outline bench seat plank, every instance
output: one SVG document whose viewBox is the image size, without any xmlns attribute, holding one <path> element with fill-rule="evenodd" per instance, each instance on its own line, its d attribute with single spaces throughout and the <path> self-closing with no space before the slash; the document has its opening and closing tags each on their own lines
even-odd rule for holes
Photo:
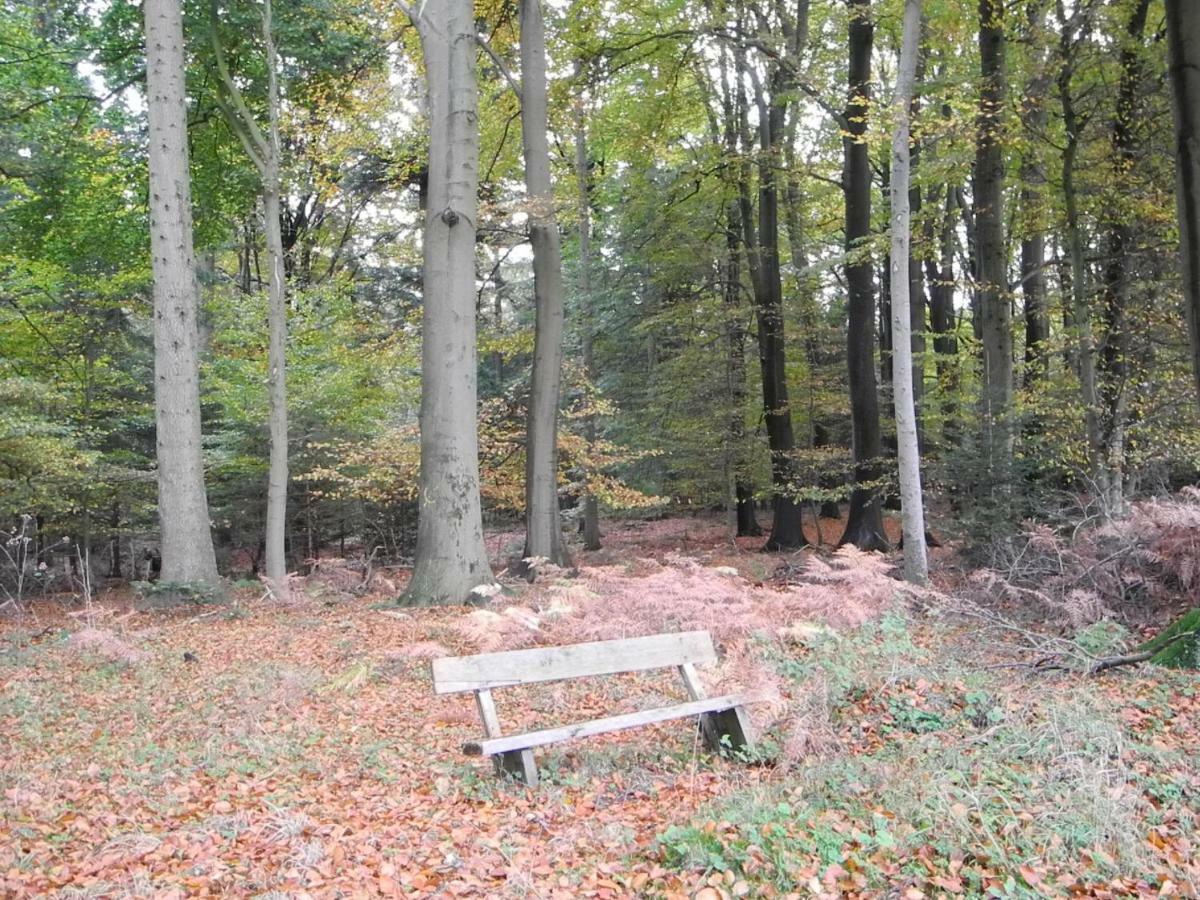
<svg viewBox="0 0 1200 900">
<path fill-rule="evenodd" d="M 685 717 L 734 709 L 752 700 L 741 695 L 726 695 L 717 697 L 694 700 L 671 706 L 647 710 L 510 736 L 467 742 L 462 746 L 468 756 L 489 756 L 510 751 L 543 746 L 571 739 L 631 728 Z"/>
<path fill-rule="evenodd" d="M 707 631 L 691 631 L 607 641 L 590 642 L 564 646 L 491 653 L 433 660 L 432 669 L 435 692 L 439 694 L 490 689 L 501 687 L 677 666 L 687 663 L 704 663 L 716 661 L 716 656 L 711 637 Z"/>
</svg>

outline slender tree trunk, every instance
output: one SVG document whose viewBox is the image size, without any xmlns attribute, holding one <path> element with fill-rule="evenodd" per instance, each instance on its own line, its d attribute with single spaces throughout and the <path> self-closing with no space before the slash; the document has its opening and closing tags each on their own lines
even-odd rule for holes
<svg viewBox="0 0 1200 900">
<path fill-rule="evenodd" d="M 420 502 L 414 571 L 402 602 L 411 605 L 456 604 L 470 600 L 475 587 L 493 581 L 483 539 L 478 467 L 475 254 L 478 175 L 478 126 L 474 13 L 471 0 L 444 0 L 422 5 L 414 17 L 421 40 L 426 74 L 430 129 L 428 206 L 424 234 L 423 308 Z"/>
<path fill-rule="evenodd" d="M 530 241 L 532 245 L 536 312 L 535 342 L 527 423 L 526 468 L 526 531 L 524 558 L 543 558 L 558 566 L 570 566 L 570 558 L 563 541 L 557 490 L 557 432 L 563 350 L 564 296 L 561 256 L 561 239 L 555 214 L 548 142 L 546 59 L 544 27 L 540 0 L 520 0 L 521 113 Z"/>
<path fill-rule="evenodd" d="M 746 398 L 745 331 L 741 314 L 741 293 L 740 206 L 735 199 L 728 204 L 726 231 L 727 257 L 725 268 L 724 302 L 728 344 L 727 374 L 730 400 L 728 433 L 730 449 L 729 456 L 732 478 L 732 498 L 735 508 L 734 523 L 736 536 L 760 536 L 762 532 L 755 515 L 753 488 L 748 476 L 745 448 L 745 404 Z"/>
<path fill-rule="evenodd" d="M 955 223 L 957 219 L 957 207 L 954 187 L 945 184 L 941 201 L 942 213 L 939 222 L 929 217 L 927 228 L 931 254 L 926 261 L 930 299 L 930 329 L 933 334 L 937 378 L 941 400 L 942 442 L 949 446 L 957 443 L 958 348 L 954 302 L 955 277 L 954 270 L 954 253 L 956 244 Z"/>
<path fill-rule="evenodd" d="M 575 169 L 578 199 L 579 291 L 583 310 L 582 347 L 584 374 L 590 392 L 594 382 L 594 341 L 595 319 L 590 275 L 591 261 L 590 245 L 591 239 L 591 214 L 586 129 L 583 96 L 578 99 L 576 114 L 575 147 Z M 598 502 L 590 488 L 583 497 L 584 509 L 582 522 L 584 551 L 594 551 L 601 549 Z M 590 455 L 593 451 L 597 435 L 595 415 L 589 412 L 584 423 L 585 434 Z"/>
<path fill-rule="evenodd" d="M 904 546 L 905 579 L 923 585 L 928 579 L 917 419 L 913 387 L 911 331 L 909 259 L 911 247 L 911 225 L 909 200 L 910 164 L 910 107 L 914 86 L 921 27 L 921 0 L 906 0 L 904 8 L 903 33 L 895 100 L 897 122 L 892 144 L 891 227 L 893 361 L 894 365 L 893 386 L 896 421 L 898 465 Z"/>
<path fill-rule="evenodd" d="M 1007 253 L 1004 230 L 1004 154 L 1001 136 L 1006 90 L 1004 0 L 979 0 L 979 41 L 982 83 L 977 121 L 977 145 L 974 178 L 975 226 L 978 240 L 979 316 L 983 353 L 982 428 L 990 485 L 1009 491 L 1014 437 L 1012 424 L 1013 374 L 1011 304 L 1007 288 Z"/>
<path fill-rule="evenodd" d="M 1189 331 L 1194 375 L 1200 400 L 1200 6 L 1192 0 L 1166 0 L 1169 53 L 1169 69 L 1175 129 L 1177 210 L 1180 232 L 1180 252 L 1185 312 Z"/>
<path fill-rule="evenodd" d="M 883 528 L 881 504 L 877 488 L 873 485 L 880 477 L 881 437 L 874 353 L 875 348 L 874 289 L 871 263 L 864 245 L 869 239 L 871 227 L 871 170 L 866 134 L 870 94 L 870 72 L 874 31 L 869 0 L 849 0 L 850 17 L 849 30 L 848 101 L 845 117 L 849 129 L 843 140 L 845 163 L 843 182 L 845 193 L 845 250 L 848 257 L 845 272 L 848 294 L 847 354 L 856 483 L 851 495 L 846 527 L 839 544 L 852 543 L 864 550 L 885 549 L 889 546 Z"/>
<path fill-rule="evenodd" d="M 281 223 L 281 147 L 279 121 L 278 59 L 274 42 L 271 0 L 264 0 L 262 25 L 268 78 L 268 128 L 264 135 L 246 104 L 226 62 L 218 29 L 219 0 L 210 0 L 210 36 L 217 66 L 218 82 L 217 101 L 231 128 L 239 138 L 259 173 L 262 183 L 265 234 L 268 263 L 268 391 L 270 443 L 265 537 L 264 542 L 266 576 L 277 598 L 288 600 L 287 561 L 288 428 L 286 386 L 287 303 L 286 298 L 286 260 Z"/>
<path fill-rule="evenodd" d="M 216 584 L 218 578 L 210 527 L 201 450 L 201 425 L 198 364 L 198 295 L 193 244 L 186 116 L 185 57 L 181 4 L 176 0 L 145 0 L 147 104 L 149 124 L 149 168 L 154 314 L 156 445 L 162 568 L 161 577 L 164 582 Z"/>
<path fill-rule="evenodd" d="M 1118 515 L 1124 510 L 1124 470 L 1129 340 L 1127 317 L 1130 298 L 1136 240 L 1129 216 L 1119 213 L 1108 225 L 1107 246 L 1108 261 L 1104 268 L 1104 343 L 1099 359 L 1100 438 L 1102 447 L 1097 479 L 1105 500 L 1104 507 L 1109 514 Z M 1115 164 L 1114 179 L 1119 186 L 1127 184 L 1136 161 L 1135 123 L 1142 72 L 1141 53 L 1149 0 L 1138 0 L 1126 28 L 1126 43 L 1121 52 L 1121 77 L 1112 129 L 1113 156 Z"/>
<path fill-rule="evenodd" d="M 1045 271 L 1044 187 L 1046 176 L 1040 150 L 1049 119 L 1045 102 L 1049 79 L 1045 52 L 1039 49 L 1033 61 L 1034 71 L 1026 83 L 1021 103 L 1021 117 L 1025 135 L 1025 148 L 1022 153 L 1020 173 L 1021 190 L 1020 199 L 1022 226 L 1021 257 L 1021 286 L 1024 303 L 1025 349 L 1024 386 L 1033 389 L 1048 377 L 1047 344 L 1050 336 Z M 1030 47 L 1039 47 L 1045 7 L 1044 0 L 1034 0 L 1027 5 L 1027 24 Z M 1036 431 L 1036 423 L 1030 423 Z"/>
<path fill-rule="evenodd" d="M 265 553 L 266 574 L 277 597 L 283 601 L 289 598 L 286 552 L 288 486 L 288 418 L 286 376 L 287 304 L 280 212 L 280 190 L 281 148 L 279 122 L 278 62 L 272 32 L 272 15 L 271 0 L 264 0 L 262 29 L 265 43 L 268 78 L 268 152 L 263 162 L 265 232 L 268 255 L 269 280 L 268 291 L 268 383 L 270 448 Z"/>
<path fill-rule="evenodd" d="M 828 433 L 816 403 L 818 373 L 827 362 L 821 350 L 820 329 L 817 293 L 819 280 L 810 272 L 805 247 L 804 210 L 804 198 L 799 171 L 794 152 L 794 133 L 802 107 L 792 104 L 784 145 L 786 180 L 785 211 L 792 266 L 797 272 L 800 324 L 808 374 L 809 447 L 816 449 L 828 446 Z M 825 499 L 816 505 L 817 518 L 840 518 L 840 509 L 837 500 Z M 820 473 L 817 479 L 822 490 L 836 491 L 838 486 L 837 480 Z"/>
<path fill-rule="evenodd" d="M 1073 77 L 1075 35 L 1060 5 L 1059 22 L 1061 31 L 1058 88 L 1066 139 L 1061 162 L 1061 178 L 1067 227 L 1067 248 L 1070 265 L 1062 274 L 1069 274 L 1070 301 L 1064 300 L 1064 324 L 1074 335 L 1075 350 L 1072 355 L 1078 373 L 1085 416 L 1085 423 L 1090 471 L 1102 451 L 1097 413 L 1099 408 L 1094 350 L 1088 294 L 1084 236 L 1075 177 L 1081 127 L 1075 109 L 1072 81 Z"/>
</svg>

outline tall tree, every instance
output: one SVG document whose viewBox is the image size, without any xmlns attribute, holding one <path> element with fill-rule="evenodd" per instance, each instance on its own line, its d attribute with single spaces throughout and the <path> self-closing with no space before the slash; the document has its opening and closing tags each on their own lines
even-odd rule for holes
<svg viewBox="0 0 1200 900">
<path fill-rule="evenodd" d="M 1183 279 L 1184 306 L 1189 332 L 1194 375 L 1200 400 L 1200 6 L 1190 0 L 1166 0 L 1169 71 L 1175 129 L 1177 211 L 1180 231 L 1180 260 Z"/>
<path fill-rule="evenodd" d="M 563 350 L 564 300 L 560 234 L 555 213 L 548 141 L 547 83 L 544 24 L 540 0 L 520 0 L 521 114 L 529 234 L 533 252 L 534 284 L 536 312 L 535 341 L 527 422 L 526 468 L 526 538 L 524 558 L 544 558 L 555 565 L 570 566 L 570 558 L 563 541 L 557 490 L 557 431 Z"/>
<path fill-rule="evenodd" d="M 982 420 L 985 461 L 991 485 L 1008 489 L 1013 451 L 1012 407 L 1013 381 L 1011 303 L 1007 288 L 1007 249 L 1005 241 L 1004 202 L 1005 161 L 1002 134 L 1006 86 L 1006 44 L 1003 0 L 979 0 L 979 42 L 981 84 L 977 122 L 977 137 L 974 179 L 974 214 L 977 243 L 977 264 L 980 332 L 983 350 Z"/>
<path fill-rule="evenodd" d="M 475 587 L 493 581 L 483 539 L 478 460 L 475 277 L 479 139 L 475 49 L 475 24 L 471 0 L 445 0 L 416 8 L 400 5 L 418 29 L 425 65 L 430 136 L 427 200 L 423 247 L 422 388 L 420 410 L 420 457 L 418 534 L 414 570 L 402 602 L 408 605 L 458 604 L 469 600 Z"/>
<path fill-rule="evenodd" d="M 577 192 L 579 265 L 578 286 L 583 313 L 582 334 L 582 349 L 584 376 L 590 388 L 594 383 L 594 347 L 595 313 L 591 287 L 591 201 L 585 100 L 582 93 L 576 100 L 575 121 L 575 171 Z M 583 546 L 587 552 L 601 549 L 598 501 L 593 491 L 588 489 L 583 498 L 584 509 L 582 524 Z M 597 437 L 596 416 L 589 411 L 584 423 L 585 436 L 591 452 Z M 583 66 L 577 66 L 577 75 L 582 72 Z"/>
<path fill-rule="evenodd" d="M 911 246 L 910 183 L 910 113 L 919 51 L 922 0 L 905 0 L 902 45 L 894 100 L 896 123 L 892 144 L 891 201 L 891 312 L 893 337 L 893 389 L 896 420 L 898 465 L 904 547 L 904 569 L 906 580 L 924 584 L 928 579 L 917 420 L 913 388 L 913 353 L 911 341 L 912 320 L 910 315 L 911 283 L 909 268 Z"/>
<path fill-rule="evenodd" d="M 1124 507 L 1124 467 L 1128 398 L 1127 384 L 1130 337 L 1127 319 L 1135 265 L 1136 238 L 1130 214 L 1119 207 L 1107 225 L 1102 312 L 1104 336 L 1098 361 L 1099 413 L 1101 454 L 1097 462 L 1097 482 L 1104 500 L 1104 510 L 1111 515 L 1120 514 Z M 1121 73 L 1111 131 L 1113 182 L 1119 188 L 1128 186 L 1136 160 L 1136 118 L 1142 75 L 1142 44 L 1150 0 L 1137 0 L 1126 26 L 1120 53 Z"/>
<path fill-rule="evenodd" d="M 872 181 L 867 132 L 871 93 L 871 62 L 874 34 L 870 0 L 849 0 L 849 34 L 848 93 L 843 141 L 844 162 L 846 282 L 848 293 L 847 349 L 855 482 L 841 544 L 851 543 L 865 550 L 887 549 L 888 544 L 883 528 L 881 503 L 877 486 L 882 448 L 875 364 L 875 300 L 871 260 L 867 244 L 871 233 L 871 205 Z"/>
<path fill-rule="evenodd" d="M 261 180 L 264 223 L 268 261 L 268 389 L 270 442 L 265 542 L 265 570 L 272 589 L 279 599 L 286 600 L 289 595 L 286 555 L 288 480 L 288 420 L 286 374 L 287 316 L 285 258 L 281 225 L 281 181 L 280 100 L 278 80 L 278 59 L 274 40 L 271 0 L 263 0 L 262 28 L 267 76 L 267 130 L 264 134 L 249 109 L 228 67 L 219 34 L 219 0 L 212 0 L 210 11 L 210 31 L 218 77 L 217 101 L 225 117 L 257 169 Z"/>
<path fill-rule="evenodd" d="M 750 166 L 744 163 L 740 172 L 740 217 L 755 304 L 764 412 L 771 460 L 773 517 L 767 550 L 794 549 L 807 544 L 801 521 L 802 508 L 795 496 L 793 454 L 795 439 L 786 374 L 786 343 L 779 247 L 779 195 L 786 107 L 784 97 L 791 88 L 790 68 L 798 58 L 800 34 L 784 9 L 778 8 L 778 26 L 786 40 L 783 56 L 768 59 L 766 79 L 759 78 L 755 69 L 746 67 L 744 55 L 735 55 L 735 69 L 752 74 L 758 118 L 758 149 L 754 154 L 742 81 L 738 77 L 737 105 L 743 155 L 757 158 L 757 217 L 750 193 Z M 760 38 L 767 34 L 769 20 L 765 12 L 759 10 L 757 34 Z M 800 3 L 800 10 L 806 10 L 808 3 Z"/>
<path fill-rule="evenodd" d="M 162 581 L 181 583 L 215 583 L 218 578 L 210 527 L 202 457 L 198 357 L 199 348 L 198 315 L 199 298 L 194 255 L 186 109 L 185 50 L 180 0 L 144 0 L 145 27 L 152 269 L 154 286 L 155 389 L 156 454 L 158 463 L 158 508 L 161 537 Z"/>
<path fill-rule="evenodd" d="M 1046 174 L 1040 149 L 1048 123 L 1046 96 L 1050 80 L 1048 57 L 1042 34 L 1046 7 L 1046 0 L 1030 0 L 1027 5 L 1024 25 L 1026 42 L 1031 51 L 1030 73 L 1025 82 L 1020 111 L 1024 137 L 1020 167 L 1020 202 L 1023 224 L 1020 254 L 1021 289 L 1024 303 L 1025 345 L 1025 387 L 1031 387 L 1044 381 L 1048 375 L 1047 345 L 1050 336 L 1045 269 L 1044 189 Z"/>
</svg>

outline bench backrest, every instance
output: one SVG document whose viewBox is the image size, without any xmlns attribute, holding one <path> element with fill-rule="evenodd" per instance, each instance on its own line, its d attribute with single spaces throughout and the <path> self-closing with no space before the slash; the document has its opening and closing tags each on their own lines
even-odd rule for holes
<svg viewBox="0 0 1200 900">
<path fill-rule="evenodd" d="M 580 677 L 622 673 L 716 661 L 716 654 L 710 634 L 706 631 L 690 631 L 624 639 L 437 659 L 432 664 L 434 688 L 437 694 L 487 690 L 499 687 L 536 683 Z"/>
</svg>

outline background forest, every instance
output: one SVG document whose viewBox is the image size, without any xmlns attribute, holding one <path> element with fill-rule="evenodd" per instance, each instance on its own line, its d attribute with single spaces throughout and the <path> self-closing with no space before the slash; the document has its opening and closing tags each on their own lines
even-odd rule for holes
<svg viewBox="0 0 1200 900">
<path fill-rule="evenodd" d="M 900 38 L 900 3 L 560 3 L 547 8 L 550 155 L 562 240 L 567 301 L 558 494 L 569 507 L 591 493 L 605 510 L 742 507 L 741 532 L 753 531 L 750 500 L 783 494 L 797 503 L 828 504 L 895 494 L 888 236 L 891 112 Z M 981 545 L 1026 517 L 1053 518 L 1081 499 L 1091 515 L 1120 512 L 1126 499 L 1194 481 L 1200 452 L 1179 277 L 1164 9 L 1158 1 L 1026 2 L 1000 9 L 990 56 L 974 3 L 927 2 L 912 113 L 912 328 L 924 477 L 935 530 Z M 0 513 L 63 557 L 89 556 L 96 575 L 144 577 L 156 545 L 144 72 L 139 8 L 117 3 L 4 4 L 0 96 L 0 360 Z M 409 19 L 389 4 L 304 0 L 275 8 L 281 242 L 286 278 L 288 451 L 287 552 L 290 569 L 345 541 L 400 561 L 413 553 L 421 319 L 420 228 L 427 170 L 421 58 Z M 204 454 L 211 510 L 223 572 L 257 572 L 262 563 L 268 457 L 267 254 L 261 171 L 241 141 L 239 115 L 266 127 L 269 81 L 260 10 L 248 4 L 186 5 L 188 126 L 200 286 Z M 514 4 L 480 6 L 480 205 L 476 258 L 482 492 L 491 522 L 523 513 L 523 440 L 534 322 L 521 157 Z M 868 525 L 845 536 L 867 548 L 881 536 L 868 508 Z M 224 78 L 234 82 L 242 109 L 231 118 Z M 862 440 L 852 459 L 852 411 Z"/>
</svg>

